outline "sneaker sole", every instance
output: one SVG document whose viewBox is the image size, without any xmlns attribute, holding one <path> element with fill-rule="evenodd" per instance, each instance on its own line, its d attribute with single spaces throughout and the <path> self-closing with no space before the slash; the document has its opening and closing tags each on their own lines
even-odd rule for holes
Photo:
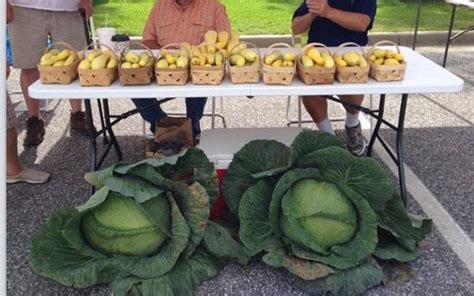
<svg viewBox="0 0 474 296">
<path fill-rule="evenodd" d="M 349 150 L 353 155 L 357 156 L 361 156 L 365 153 L 368 146 L 368 143 L 365 139 L 363 142 L 363 145 L 360 151 L 359 152 L 351 151 L 349 148 Z"/>
<path fill-rule="evenodd" d="M 30 184 L 42 184 L 46 183 L 51 179 L 49 178 L 45 181 L 37 181 L 21 179 L 11 179 L 6 181 L 7 184 L 15 184 L 23 182 Z"/>
</svg>

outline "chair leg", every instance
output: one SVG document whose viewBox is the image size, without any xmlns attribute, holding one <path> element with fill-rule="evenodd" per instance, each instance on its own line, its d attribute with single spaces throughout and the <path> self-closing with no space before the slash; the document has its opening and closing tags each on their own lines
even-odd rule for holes
<svg viewBox="0 0 474 296">
<path fill-rule="evenodd" d="M 215 97 L 212 97 L 211 102 L 212 102 L 211 109 L 211 129 L 215 129 L 216 106 L 216 101 Z"/>
</svg>

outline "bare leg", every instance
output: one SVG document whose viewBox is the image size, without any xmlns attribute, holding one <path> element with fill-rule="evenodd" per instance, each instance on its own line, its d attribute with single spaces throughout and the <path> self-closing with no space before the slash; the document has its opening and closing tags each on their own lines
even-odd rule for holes
<svg viewBox="0 0 474 296">
<path fill-rule="evenodd" d="M 28 113 L 28 117 L 32 117 L 34 116 L 40 118 L 40 103 L 38 100 L 34 99 L 29 96 L 28 87 L 32 84 L 39 79 L 39 73 L 37 69 L 22 69 L 20 76 L 20 83 L 24 98 L 27 105 Z"/>
<path fill-rule="evenodd" d="M 340 95 L 341 100 L 359 106 L 361 105 L 364 99 L 364 95 Z M 345 109 L 348 113 L 355 114 L 356 114 L 360 111 L 358 109 L 349 106 L 343 105 Z"/>
<path fill-rule="evenodd" d="M 328 118 L 327 101 L 325 98 L 318 96 L 307 96 L 303 97 L 303 103 L 307 111 L 310 115 L 314 121 L 315 123 L 319 123 Z"/>
<path fill-rule="evenodd" d="M 71 99 L 70 102 L 71 108 L 73 113 L 78 111 L 82 111 L 82 99 Z"/>
<path fill-rule="evenodd" d="M 15 176 L 21 173 L 23 169 L 23 168 L 20 163 L 18 155 L 17 146 L 17 134 L 16 129 L 17 128 L 13 127 L 7 130 L 7 175 L 10 176 Z"/>
</svg>

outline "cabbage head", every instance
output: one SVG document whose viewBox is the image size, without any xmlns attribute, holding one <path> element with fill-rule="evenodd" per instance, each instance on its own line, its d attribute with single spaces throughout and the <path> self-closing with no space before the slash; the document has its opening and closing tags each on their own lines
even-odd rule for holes
<svg viewBox="0 0 474 296">
<path fill-rule="evenodd" d="M 331 135 L 305 130 L 298 135 L 290 147 L 276 141 L 260 140 L 250 142 L 235 155 L 224 181 L 224 197 L 230 210 L 239 217 L 240 223 L 239 235 L 242 242 L 253 254 L 262 254 L 264 263 L 274 267 L 283 267 L 300 278 L 299 285 L 308 292 L 318 294 L 350 295 L 363 293 L 368 289 L 381 283 L 384 274 L 376 260 L 405 262 L 415 259 L 418 254 L 418 245 L 431 230 L 431 220 L 418 217 L 407 212 L 403 205 L 395 187 L 384 170 L 371 158 L 353 156 L 345 149 L 339 139 Z"/>
<path fill-rule="evenodd" d="M 58 210 L 42 224 L 32 237 L 29 262 L 33 271 L 67 286 L 79 288 L 110 282 L 114 295 L 192 295 L 194 290 L 204 281 L 218 274 L 224 259 L 234 259 L 245 265 L 248 257 L 244 250 L 223 227 L 208 220 L 211 205 L 217 194 L 215 169 L 201 150 L 193 148 L 178 156 L 161 159 L 147 159 L 134 164 L 119 163 L 103 170 L 86 174 L 86 180 L 98 189 L 83 206 Z"/>
</svg>

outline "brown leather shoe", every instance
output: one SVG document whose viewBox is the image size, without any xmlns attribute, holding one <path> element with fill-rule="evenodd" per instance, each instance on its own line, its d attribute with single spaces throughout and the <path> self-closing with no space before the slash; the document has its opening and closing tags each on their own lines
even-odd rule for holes
<svg viewBox="0 0 474 296">
<path fill-rule="evenodd" d="M 71 129 L 78 132 L 83 135 L 89 135 L 89 132 L 86 113 L 82 111 L 77 111 L 72 113 L 71 112 L 70 121 Z M 94 130 L 95 132 L 95 128 L 94 126 Z"/>
<path fill-rule="evenodd" d="M 34 116 L 27 118 L 27 129 L 23 144 L 25 146 L 37 146 L 43 141 L 45 132 L 44 124 L 44 120 Z"/>
</svg>

